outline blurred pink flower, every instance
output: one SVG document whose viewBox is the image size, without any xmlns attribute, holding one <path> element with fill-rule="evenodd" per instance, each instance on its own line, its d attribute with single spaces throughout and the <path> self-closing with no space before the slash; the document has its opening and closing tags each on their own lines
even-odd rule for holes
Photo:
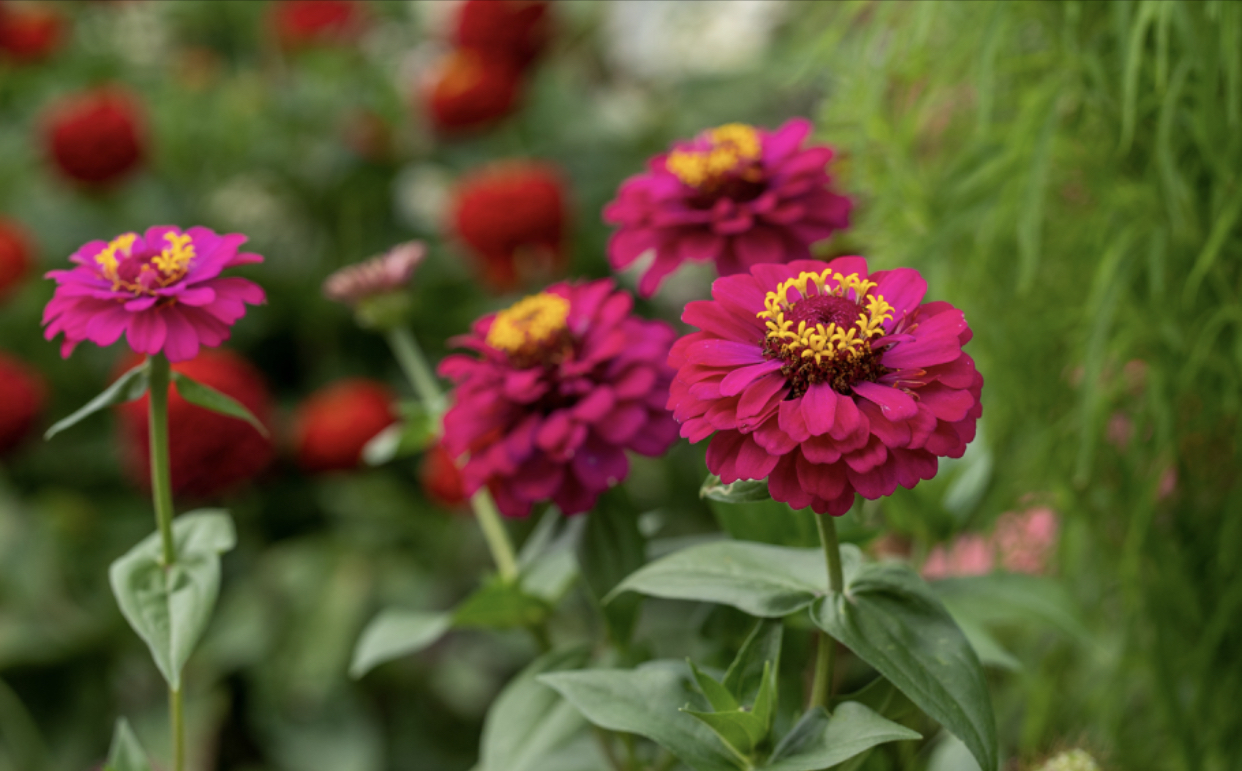
<svg viewBox="0 0 1242 771">
<path fill-rule="evenodd" d="M 1048 572 L 1059 532 L 1059 518 L 1051 508 L 1037 507 L 1019 513 L 1011 512 L 1002 515 L 998 521 L 992 539 L 997 549 L 1002 567 L 1008 571 L 1038 575 Z"/>
<path fill-rule="evenodd" d="M 352 306 L 376 296 L 400 291 L 408 285 L 416 269 L 423 261 L 427 252 L 426 245 L 418 241 L 411 241 L 393 247 L 383 254 L 365 261 L 342 268 L 330 275 L 323 284 L 323 293 L 328 299 Z"/>
<path fill-rule="evenodd" d="M 108 242 L 91 240 L 69 258 L 76 266 L 69 270 L 52 270 L 45 275 L 59 285 L 44 311 L 45 337 L 50 340 L 63 331 L 62 356 L 67 357 L 80 342 L 89 340 L 103 347 L 113 344 L 125 333 L 132 350 L 145 355 L 165 354 L 172 363 L 195 359 L 201 346 L 216 347 L 229 337 L 231 325 L 244 315 L 246 306 L 264 303 L 265 293 L 256 283 L 237 277 L 219 277 L 223 269 L 263 261 L 260 255 L 237 251 L 247 238 L 240 234 L 219 235 L 204 227 L 194 227 L 184 232 L 173 226 L 150 227 L 144 235 L 126 233 Z"/>
<path fill-rule="evenodd" d="M 953 577 L 983 575 L 991 572 L 994 567 L 993 545 L 983 536 L 976 534 L 967 534 L 956 539 L 949 547 L 937 546 L 932 550 L 923 566 L 922 575 L 931 580 Z"/>
</svg>

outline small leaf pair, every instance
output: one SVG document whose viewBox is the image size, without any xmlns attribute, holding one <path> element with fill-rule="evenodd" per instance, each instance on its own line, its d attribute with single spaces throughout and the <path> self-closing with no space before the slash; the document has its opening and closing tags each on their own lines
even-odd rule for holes
<svg viewBox="0 0 1242 771">
<path fill-rule="evenodd" d="M 722 682 L 701 671 L 693 662 L 689 664 L 694 679 L 711 707 L 711 711 L 696 710 L 687 705 L 682 711 L 704 722 L 747 765 L 770 746 L 769 738 L 777 702 L 777 682 L 783 626 L 775 621 L 758 624 L 726 673 Z M 742 706 L 751 684 L 745 674 L 757 665 L 762 667 L 758 688 L 750 708 Z"/>
<path fill-rule="evenodd" d="M 105 409 L 141 398 L 149 388 L 149 363 L 145 361 L 126 372 L 92 400 L 70 415 L 52 425 L 45 433 L 44 438 L 48 440 L 92 415 Z M 243 420 L 251 424 L 266 438 L 269 434 L 267 428 L 240 402 L 210 387 L 196 381 L 174 370 L 171 375 L 180 396 L 190 403 L 221 414 Z"/>
</svg>

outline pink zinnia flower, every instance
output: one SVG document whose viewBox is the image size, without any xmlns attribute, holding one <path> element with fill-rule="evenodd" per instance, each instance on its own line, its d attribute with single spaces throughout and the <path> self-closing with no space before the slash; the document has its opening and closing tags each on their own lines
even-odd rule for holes
<svg viewBox="0 0 1242 771">
<path fill-rule="evenodd" d="M 487 486 L 505 516 L 526 516 L 534 503 L 552 499 L 566 515 L 589 511 L 600 493 L 624 479 L 629 471 L 626 450 L 658 457 L 676 440 L 677 428 L 664 406 L 673 372 L 663 361 L 676 333 L 664 322 L 643 320 L 631 314 L 632 297 L 615 289 L 610 279 L 586 283 L 560 283 L 476 322 L 471 332 L 454 341 L 481 354 L 479 358 L 458 354 L 443 360 L 439 373 L 455 382 L 454 404 L 445 416 L 443 443 L 453 459 L 469 453 L 462 472 L 467 495 Z"/>
<path fill-rule="evenodd" d="M 1021 512 L 1009 512 L 1002 515 L 997 522 L 993 538 L 1002 565 L 1007 571 L 1037 575 L 1048 572 L 1056 547 L 1059 530 L 1059 518 L 1055 511 L 1047 507 L 1037 507 Z"/>
<path fill-rule="evenodd" d="M 653 295 L 665 277 L 686 261 L 714 261 L 721 276 L 742 273 L 759 264 L 782 263 L 811 257 L 809 246 L 848 226 L 851 200 L 831 190 L 831 179 L 824 169 L 835 153 L 828 146 L 802 146 L 812 127 L 809 121 L 798 118 L 771 132 L 741 124 L 730 124 L 704 132 L 691 141 L 676 143 L 670 152 L 651 159 L 647 172 L 624 181 L 616 198 L 604 208 L 604 221 L 620 227 L 608 244 L 609 259 L 614 269 L 623 269 L 653 249 L 654 261 L 641 278 L 638 291 L 644 296 Z"/>
<path fill-rule="evenodd" d="M 908 488 L 936 474 L 938 456 L 960 457 L 974 437 L 983 379 L 962 347 L 972 335 L 961 311 L 944 302 L 921 303 L 927 286 L 917 270 L 903 268 L 871 274 L 862 257 L 841 257 L 830 262 L 806 261 L 753 267 L 749 273 L 717 279 L 712 286 L 713 300 L 690 302 L 682 318 L 702 330 L 679 339 L 668 359 L 678 371 L 668 400 L 683 436 L 696 443 L 714 434 L 706 456 L 708 468 L 725 482 L 767 478 L 772 497 L 795 508 L 839 515 L 850 509 L 856 492 L 872 500 L 892 493 L 898 484 Z"/>
<path fill-rule="evenodd" d="M 237 252 L 247 238 L 240 234 L 219 235 L 204 227 L 194 227 L 184 232 L 170 225 L 148 228 L 145 234 L 126 233 L 109 242 L 90 241 L 69 258 L 77 267 L 47 272 L 46 277 L 58 282 L 55 294 L 44 310 L 45 337 L 50 340 L 63 331 L 62 356 L 67 357 L 79 343 L 87 339 L 101 346 L 111 345 L 126 333 L 130 347 L 137 353 L 152 355 L 164 353 L 171 362 L 188 361 L 197 355 L 201 346 L 216 347 L 229 337 L 231 325 L 245 314 L 245 304 L 262 304 L 266 298 L 260 286 L 243 278 L 219 276 L 226 268 L 263 261 L 258 254 Z"/>
</svg>

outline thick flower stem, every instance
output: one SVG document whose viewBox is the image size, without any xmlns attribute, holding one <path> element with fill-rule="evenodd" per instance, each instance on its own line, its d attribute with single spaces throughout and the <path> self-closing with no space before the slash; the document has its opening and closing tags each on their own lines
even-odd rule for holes
<svg viewBox="0 0 1242 771">
<path fill-rule="evenodd" d="M 172 728 L 173 750 L 173 771 L 182 771 L 185 767 L 185 754 L 183 704 L 182 691 L 170 688 L 169 692 L 170 710 L 170 720 Z"/>
<path fill-rule="evenodd" d="M 835 641 L 825 633 L 821 632 L 818 642 L 817 659 L 811 698 L 811 707 L 822 706 L 827 708 L 831 694 L 835 660 Z M 835 526 L 835 520 L 829 515 L 816 515 L 815 517 L 826 561 L 830 594 L 840 593 L 843 589 L 844 583 L 839 544 Z"/>
<path fill-rule="evenodd" d="M 162 544 L 162 562 L 166 567 L 177 563 L 176 551 L 172 530 L 174 511 L 171 487 L 168 423 L 168 394 L 170 383 L 170 366 L 168 361 L 161 353 L 148 358 L 150 466 L 152 494 L 156 518 Z"/>
<path fill-rule="evenodd" d="M 482 488 L 471 497 L 471 503 L 502 580 L 508 583 L 515 581 L 518 576 L 518 567 L 514 551 L 499 512 L 486 488 Z"/>
<path fill-rule="evenodd" d="M 148 358 L 150 461 L 153 502 L 162 545 L 162 562 L 166 570 L 177 563 L 177 556 L 171 521 L 175 515 L 171 486 L 168 420 L 168 398 L 170 383 L 170 363 L 164 355 L 157 354 Z M 185 754 L 182 695 L 180 690 L 169 688 L 170 719 L 173 753 L 173 771 L 183 771 Z"/>
<path fill-rule="evenodd" d="M 414 336 L 405 327 L 398 325 L 387 331 L 387 339 L 400 366 L 429 412 L 436 415 L 443 410 L 444 397 L 437 380 Z"/>
<path fill-rule="evenodd" d="M 397 326 L 388 331 L 387 339 L 401 367 L 430 414 L 438 419 L 444 408 L 444 395 L 414 336 L 405 327 Z M 480 489 L 471 499 L 472 506 L 502 580 L 509 582 L 517 580 L 518 568 L 514 550 L 502 520 L 493 500 L 486 489 Z"/>
</svg>

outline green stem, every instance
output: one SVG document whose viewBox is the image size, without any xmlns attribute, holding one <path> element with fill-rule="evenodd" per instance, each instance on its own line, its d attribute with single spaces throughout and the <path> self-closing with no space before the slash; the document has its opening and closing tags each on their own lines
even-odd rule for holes
<svg viewBox="0 0 1242 771">
<path fill-rule="evenodd" d="M 827 708 L 832 694 L 832 685 L 835 663 L 835 642 L 828 634 L 821 632 L 818 643 L 817 658 L 811 698 L 811 707 L 822 706 Z M 835 520 L 829 515 L 815 515 L 818 530 L 826 561 L 830 593 L 835 594 L 843 592 L 844 582 L 839 545 L 835 525 Z"/>
<path fill-rule="evenodd" d="M 173 771 L 183 771 L 185 767 L 185 755 L 183 701 L 181 690 L 169 689 L 170 719 L 172 727 L 173 749 Z"/>
<path fill-rule="evenodd" d="M 444 395 L 414 336 L 405 327 L 397 326 L 387 331 L 387 339 L 401 367 L 429 413 L 438 420 L 444 409 Z M 502 580 L 509 582 L 516 581 L 518 570 L 514 549 L 494 502 L 486 489 L 480 489 L 471 499 L 471 504 Z"/>
<path fill-rule="evenodd" d="M 409 330 L 401 326 L 395 326 L 387 332 L 387 339 L 400 366 L 429 412 L 437 416 L 443 409 L 444 397 L 438 382 L 416 340 Z"/>
<path fill-rule="evenodd" d="M 150 463 L 152 495 L 156 518 L 162 544 L 162 562 L 166 567 L 175 564 L 177 560 L 172 530 L 172 521 L 175 513 L 172 496 L 171 485 L 167 404 L 170 381 L 170 366 L 168 361 L 161 353 L 148 358 Z"/>
<path fill-rule="evenodd" d="M 471 499 L 471 503 L 502 580 L 509 584 L 518 578 L 518 566 L 513 548 L 497 507 L 486 488 L 480 488 Z"/>
<path fill-rule="evenodd" d="M 162 544 L 162 562 L 166 570 L 177 563 L 177 557 L 172 525 L 175 512 L 171 487 L 168 417 L 168 398 L 170 383 L 170 364 L 165 356 L 158 354 L 148 357 L 150 464 L 153 502 Z M 169 688 L 170 719 L 173 751 L 173 771 L 184 771 L 184 729 L 181 691 Z"/>
</svg>

